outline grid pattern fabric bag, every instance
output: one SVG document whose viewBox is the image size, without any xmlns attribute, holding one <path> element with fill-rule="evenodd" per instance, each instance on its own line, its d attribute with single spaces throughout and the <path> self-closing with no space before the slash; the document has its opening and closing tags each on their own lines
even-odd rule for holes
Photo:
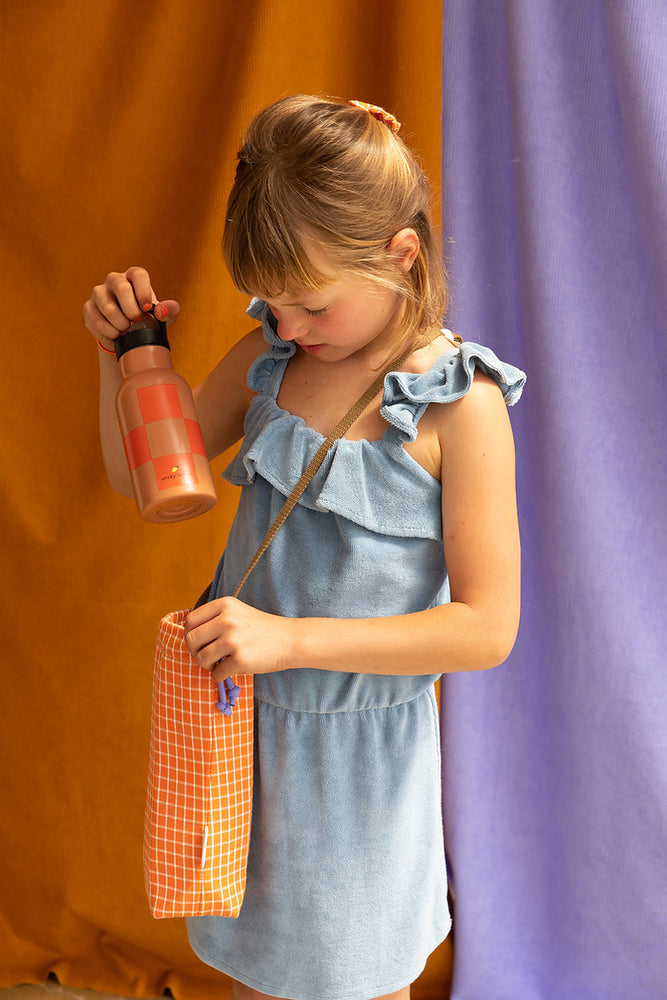
<svg viewBox="0 0 667 1000">
<path fill-rule="evenodd" d="M 185 646 L 183 624 L 188 611 L 176 611 L 162 618 L 159 627 L 154 667 L 149 771 L 144 834 L 144 873 L 151 912 L 155 918 L 202 915 L 237 916 L 244 896 L 251 816 L 253 763 L 253 679 L 251 675 L 235 678 L 240 689 L 232 717 L 217 711 L 218 691 L 209 674 L 196 663 Z"/>
</svg>

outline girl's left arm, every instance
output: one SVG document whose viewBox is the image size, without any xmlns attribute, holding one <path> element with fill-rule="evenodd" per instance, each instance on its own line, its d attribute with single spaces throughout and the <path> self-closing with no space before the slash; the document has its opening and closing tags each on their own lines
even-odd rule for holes
<svg viewBox="0 0 667 1000">
<path fill-rule="evenodd" d="M 289 619 L 260 612 L 232 598 L 223 598 L 202 607 L 189 616 L 186 629 L 188 646 L 200 664 L 213 671 L 216 679 L 240 673 L 261 673 L 297 667 L 382 674 L 433 674 L 486 669 L 502 663 L 511 651 L 518 627 L 520 599 L 520 552 L 515 483 L 514 445 L 508 414 L 500 390 L 491 379 L 477 372 L 471 390 L 458 401 L 437 406 L 436 421 L 442 459 L 443 544 L 450 583 L 451 603 L 411 614 L 369 619 Z M 224 655 L 225 664 L 216 665 Z"/>
</svg>

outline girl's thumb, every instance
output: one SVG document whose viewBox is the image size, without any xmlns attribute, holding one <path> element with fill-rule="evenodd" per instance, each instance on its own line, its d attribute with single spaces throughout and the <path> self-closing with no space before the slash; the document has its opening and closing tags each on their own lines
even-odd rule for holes
<svg viewBox="0 0 667 1000">
<path fill-rule="evenodd" d="M 154 314 L 156 318 L 163 322 L 169 323 L 179 315 L 181 308 L 179 303 L 175 300 L 162 300 L 155 305 L 154 310 Z"/>
</svg>

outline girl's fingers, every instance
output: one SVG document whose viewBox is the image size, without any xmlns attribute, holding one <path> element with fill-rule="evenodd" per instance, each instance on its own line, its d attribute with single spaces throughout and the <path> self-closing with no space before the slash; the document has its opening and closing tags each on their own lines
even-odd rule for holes
<svg viewBox="0 0 667 1000">
<path fill-rule="evenodd" d="M 180 312 L 180 304 L 175 300 L 159 300 L 152 288 L 150 277 L 148 273 L 144 268 L 132 267 L 125 274 L 126 282 L 117 282 L 117 296 L 118 302 L 126 316 L 134 320 L 138 319 L 140 314 L 154 307 L 157 318 L 164 322 L 171 322 Z M 136 311 L 129 313 L 127 309 Z"/>
<path fill-rule="evenodd" d="M 224 656 L 229 654 L 230 650 L 225 648 L 227 644 L 224 638 L 219 635 L 216 629 L 208 623 L 185 632 L 185 638 L 186 644 L 191 654 L 200 664 L 208 669 Z"/>
<path fill-rule="evenodd" d="M 134 306 L 135 310 L 131 317 L 137 319 L 141 311 L 148 308 L 158 301 L 153 291 L 149 274 L 143 267 L 130 267 L 121 277 L 125 278 L 127 283 L 131 288 L 132 299 L 128 296 L 127 300 L 118 299 L 122 308 L 126 301 L 130 307 Z M 125 286 L 121 284 L 122 290 L 125 291 Z"/>
<path fill-rule="evenodd" d="M 100 322 L 109 324 L 118 331 L 123 331 L 129 326 L 131 319 L 125 311 L 134 312 L 137 308 L 131 309 L 127 303 L 124 310 L 115 295 L 109 292 L 106 286 L 102 285 L 95 288 L 89 302 L 91 309 L 93 321 L 98 317 Z"/>
<path fill-rule="evenodd" d="M 83 315 L 85 325 L 96 338 L 105 338 L 113 340 L 129 327 L 129 321 L 124 315 L 116 303 L 112 301 L 98 304 L 94 292 L 93 297 L 84 304 Z"/>
<path fill-rule="evenodd" d="M 83 309 L 84 323 L 97 339 L 115 340 L 119 335 L 127 330 L 132 322 L 136 322 L 149 308 L 154 307 L 157 318 L 164 322 L 170 322 L 180 313 L 180 304 L 174 300 L 165 300 L 160 303 L 152 288 L 149 273 L 142 267 L 131 267 L 125 272 L 110 272 L 103 283 L 94 287 L 91 297 L 85 304 Z"/>
<path fill-rule="evenodd" d="M 233 666 L 228 656 L 217 661 L 209 668 L 211 672 L 212 678 L 215 682 L 219 683 L 224 681 L 232 675 Z"/>
<path fill-rule="evenodd" d="M 145 309 L 150 308 L 157 299 L 151 287 L 150 277 L 145 269 L 137 267 L 133 267 L 122 273 L 113 272 L 108 275 L 103 287 L 107 293 L 103 300 L 105 306 L 110 306 L 114 302 L 128 321 L 137 320 Z M 108 317 L 108 313 L 104 310 L 104 314 Z"/>
</svg>

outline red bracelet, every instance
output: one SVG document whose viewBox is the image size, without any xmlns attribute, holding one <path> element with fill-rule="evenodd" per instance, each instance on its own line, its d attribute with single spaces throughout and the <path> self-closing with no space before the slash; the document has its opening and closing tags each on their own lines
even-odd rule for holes
<svg viewBox="0 0 667 1000">
<path fill-rule="evenodd" d="M 97 343 L 100 349 L 104 352 L 111 355 L 115 355 L 116 354 L 115 350 L 109 349 L 104 346 L 98 339 Z"/>
</svg>

